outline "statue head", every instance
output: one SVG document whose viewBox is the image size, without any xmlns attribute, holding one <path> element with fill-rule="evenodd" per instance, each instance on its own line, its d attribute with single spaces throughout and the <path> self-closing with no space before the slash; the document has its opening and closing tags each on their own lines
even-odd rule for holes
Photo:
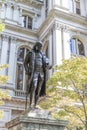
<svg viewBox="0 0 87 130">
<path fill-rule="evenodd" d="M 33 48 L 35 51 L 40 51 L 42 47 L 42 42 L 36 42 L 36 43 Z"/>
</svg>

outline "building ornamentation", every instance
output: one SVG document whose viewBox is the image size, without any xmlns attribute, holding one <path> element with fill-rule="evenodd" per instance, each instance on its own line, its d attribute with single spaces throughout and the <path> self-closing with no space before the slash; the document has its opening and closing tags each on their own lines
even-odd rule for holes
<svg viewBox="0 0 87 130">
<path fill-rule="evenodd" d="M 53 25 L 53 30 L 61 30 L 66 32 L 70 30 L 70 27 L 67 25 L 59 23 L 60 22 L 55 22 Z"/>
</svg>

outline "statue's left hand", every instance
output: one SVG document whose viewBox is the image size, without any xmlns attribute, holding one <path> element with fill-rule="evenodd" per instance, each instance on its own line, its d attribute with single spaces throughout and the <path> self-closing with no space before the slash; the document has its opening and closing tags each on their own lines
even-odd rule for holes
<svg viewBox="0 0 87 130">
<path fill-rule="evenodd" d="M 48 69 L 52 69 L 52 65 L 47 64 L 46 67 Z"/>
</svg>

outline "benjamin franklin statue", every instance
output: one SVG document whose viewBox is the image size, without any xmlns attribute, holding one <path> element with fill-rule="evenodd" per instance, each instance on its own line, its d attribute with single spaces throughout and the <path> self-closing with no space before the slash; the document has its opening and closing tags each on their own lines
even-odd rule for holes
<svg viewBox="0 0 87 130">
<path fill-rule="evenodd" d="M 43 96 L 46 95 L 46 71 L 47 69 L 51 69 L 51 66 L 49 64 L 49 60 L 46 56 L 42 51 L 42 43 L 40 42 L 36 42 L 36 43 L 33 48 L 26 56 L 24 63 L 25 71 L 26 71 L 26 75 L 28 75 L 27 91 L 27 92 L 30 96 L 29 101 L 30 99 L 29 104 L 29 106 L 31 109 L 34 108 L 32 109 L 36 108 L 37 102 L 39 98 L 39 96 Z"/>
</svg>

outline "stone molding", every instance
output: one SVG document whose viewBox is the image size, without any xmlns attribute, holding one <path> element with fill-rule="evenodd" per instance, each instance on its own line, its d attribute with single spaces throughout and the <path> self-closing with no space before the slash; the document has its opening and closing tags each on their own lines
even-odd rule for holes
<svg viewBox="0 0 87 130">
<path fill-rule="evenodd" d="M 12 42 L 16 43 L 17 39 L 16 37 L 15 39 L 15 37 L 4 34 L 1 34 L 1 36 L 3 39 L 3 41 L 8 41 L 10 37 L 11 41 Z"/>
<path fill-rule="evenodd" d="M 9 37 L 10 36 L 4 34 L 2 35 L 3 41 L 8 41 Z"/>
</svg>

